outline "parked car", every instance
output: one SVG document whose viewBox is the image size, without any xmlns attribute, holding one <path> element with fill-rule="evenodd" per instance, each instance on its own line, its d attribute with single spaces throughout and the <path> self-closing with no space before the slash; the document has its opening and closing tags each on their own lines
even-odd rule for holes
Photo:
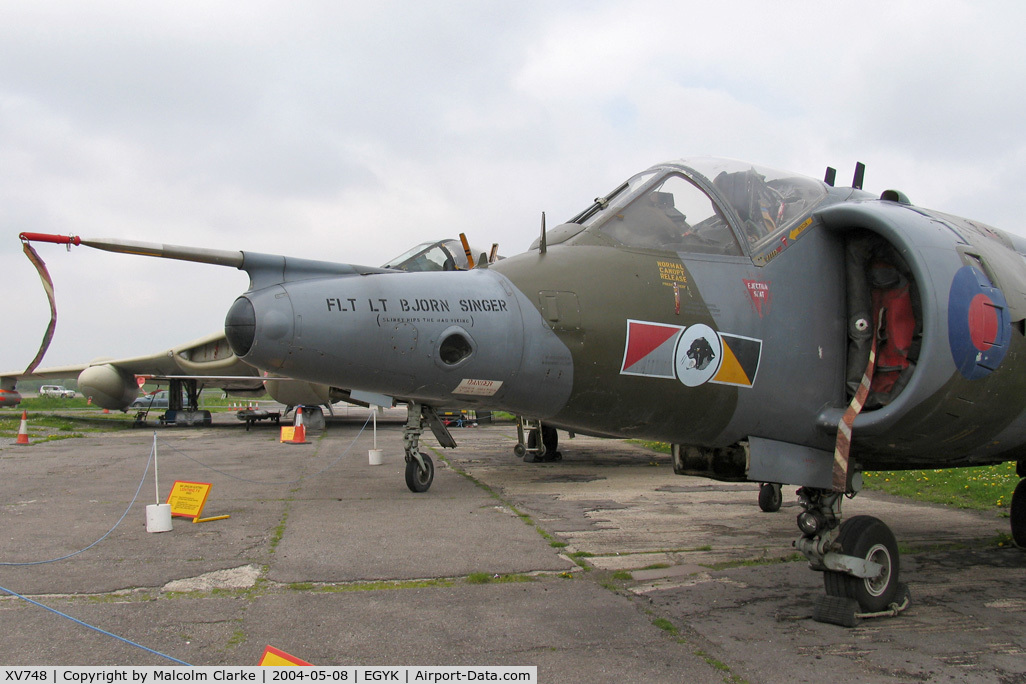
<svg viewBox="0 0 1026 684">
<path fill-rule="evenodd" d="M 66 398 L 73 398 L 76 396 L 76 392 L 59 385 L 42 385 L 39 391 L 39 396 Z"/>
<path fill-rule="evenodd" d="M 130 409 L 154 409 L 161 408 L 165 409 L 169 408 L 169 390 L 160 390 L 151 394 L 138 397 L 129 406 Z M 183 391 L 182 396 L 182 406 L 186 405 L 188 401 L 187 396 Z"/>
</svg>

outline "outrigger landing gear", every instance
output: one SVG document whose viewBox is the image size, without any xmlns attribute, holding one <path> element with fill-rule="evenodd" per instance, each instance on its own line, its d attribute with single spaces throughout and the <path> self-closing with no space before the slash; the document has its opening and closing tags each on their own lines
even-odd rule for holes
<svg viewBox="0 0 1026 684">
<path fill-rule="evenodd" d="M 899 582 L 899 555 L 894 534 L 881 520 L 870 516 L 856 516 L 840 524 L 840 511 L 843 494 L 834 491 L 804 487 L 798 493 L 803 512 L 798 516 L 798 524 L 803 536 L 795 542 L 795 547 L 809 559 L 812 569 L 824 572 L 825 596 L 818 601 L 813 614 L 814 620 L 854 627 L 859 618 L 896 614 L 907 607 L 910 598 L 907 587 Z"/>
<path fill-rule="evenodd" d="M 419 442 L 425 426 L 429 426 L 442 447 L 455 448 L 456 442 L 437 416 L 431 407 L 416 403 L 408 403 L 408 419 L 403 429 L 403 442 L 406 462 L 405 477 L 408 488 L 415 493 L 425 493 L 432 484 L 434 473 L 434 465 L 430 456 L 420 451 Z"/>
</svg>

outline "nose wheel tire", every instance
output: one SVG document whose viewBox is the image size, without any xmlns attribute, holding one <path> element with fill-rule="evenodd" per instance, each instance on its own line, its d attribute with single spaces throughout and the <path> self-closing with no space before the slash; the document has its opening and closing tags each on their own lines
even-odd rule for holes
<svg viewBox="0 0 1026 684">
<path fill-rule="evenodd" d="M 427 454 L 421 453 L 421 457 L 424 463 L 424 468 L 421 467 L 417 460 L 412 458 L 407 461 L 405 473 L 406 483 L 411 492 L 420 493 L 426 492 L 430 487 L 432 483 L 434 474 L 434 466 L 432 460 Z"/>
<path fill-rule="evenodd" d="M 899 588 L 899 556 L 895 537 L 886 524 L 873 516 L 855 516 L 843 522 L 837 540 L 844 554 L 868 560 L 883 566 L 881 573 L 875 578 L 862 578 L 835 571 L 825 571 L 824 576 L 825 591 L 828 595 L 856 600 L 863 612 L 873 613 L 885 610 L 895 601 Z"/>
</svg>

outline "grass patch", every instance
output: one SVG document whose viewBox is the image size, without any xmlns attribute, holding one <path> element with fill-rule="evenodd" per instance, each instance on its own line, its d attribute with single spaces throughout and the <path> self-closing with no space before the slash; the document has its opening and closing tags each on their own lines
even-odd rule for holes
<svg viewBox="0 0 1026 684">
<path fill-rule="evenodd" d="M 43 442 L 82 437 L 86 434 L 92 434 L 131 429 L 132 423 L 119 417 L 112 419 L 96 416 L 72 416 L 51 414 L 35 415 L 30 414 L 27 420 L 27 432 L 31 444 Z M 8 413 L 0 417 L 0 437 L 15 438 L 20 430 L 21 420 L 21 413 Z"/>
<path fill-rule="evenodd" d="M 1014 489 L 1021 479 L 1016 474 L 1016 463 L 1010 462 L 991 466 L 912 471 L 885 471 L 864 473 L 865 488 L 915 500 L 943 504 L 963 509 L 1008 511 Z"/>
<path fill-rule="evenodd" d="M 89 403 L 88 397 L 80 395 L 72 399 L 43 396 L 31 397 L 24 397 L 15 409 L 20 414 L 21 410 L 51 412 L 99 410 L 97 405 Z M 221 390 L 209 389 L 200 392 L 199 408 L 214 411 L 231 411 L 233 405 L 273 401 L 267 394 L 257 398 L 225 397 Z M 128 408 L 125 413 L 119 411 L 104 415 L 105 419 L 133 419 L 136 409 Z M 148 384 L 143 388 L 142 392 L 148 393 L 167 388 Z M 163 411 L 165 408 L 154 408 L 150 411 Z"/>
<path fill-rule="evenodd" d="M 647 570 L 664 569 L 672 567 L 670 563 L 654 563 L 639 569 L 642 570 Z"/>
<path fill-rule="evenodd" d="M 88 402 L 87 398 L 80 395 L 75 398 L 62 398 L 45 396 L 25 398 L 18 404 L 17 410 L 40 411 L 58 411 L 76 409 L 89 409 L 93 408 Z"/>
<path fill-rule="evenodd" d="M 642 446 L 659 453 L 667 454 L 671 454 L 671 444 L 662 442 L 643 440 L 628 440 L 629 443 L 636 444 Z"/>
<path fill-rule="evenodd" d="M 669 620 L 662 618 L 657 618 L 652 621 L 653 625 L 662 630 L 674 636 L 679 636 L 679 631 Z"/>
<path fill-rule="evenodd" d="M 806 559 L 804 555 L 800 553 L 795 553 L 788 556 L 782 557 L 769 557 L 754 559 L 735 560 L 709 564 L 700 564 L 704 567 L 714 570 L 722 570 L 743 567 L 752 567 L 788 563 L 801 561 Z"/>
<path fill-rule="evenodd" d="M 241 628 L 235 630 L 229 638 L 226 646 L 226 650 L 234 649 L 245 642 L 247 638 L 245 633 Z"/>
<path fill-rule="evenodd" d="M 1015 545 L 1011 534 L 1002 533 L 1000 534 L 992 540 L 992 544 L 1000 548 L 1016 546 Z"/>
<path fill-rule="evenodd" d="M 595 557 L 595 554 L 583 551 L 580 551 L 568 554 L 567 557 L 573 561 L 576 565 L 586 572 L 592 570 L 592 566 L 584 559 Z"/>
<path fill-rule="evenodd" d="M 280 521 L 271 535 L 269 552 L 274 554 L 283 537 L 291 505 L 291 499 L 285 500 L 285 507 Z"/>
<path fill-rule="evenodd" d="M 695 655 L 702 658 L 708 664 L 715 669 L 724 672 L 729 672 L 729 667 L 725 664 L 702 651 L 695 651 Z"/>
<path fill-rule="evenodd" d="M 534 581 L 532 578 L 521 574 L 494 574 L 480 572 L 476 573 L 472 573 L 466 577 L 466 582 L 470 584 L 514 583 L 521 582 L 530 582 Z"/>
<path fill-rule="evenodd" d="M 316 586 L 310 590 L 327 593 L 342 593 L 347 592 L 413 589 L 435 587 L 452 587 L 455 583 L 450 579 L 430 579 L 426 580 L 392 581 L 363 582 L 347 584 Z"/>
</svg>

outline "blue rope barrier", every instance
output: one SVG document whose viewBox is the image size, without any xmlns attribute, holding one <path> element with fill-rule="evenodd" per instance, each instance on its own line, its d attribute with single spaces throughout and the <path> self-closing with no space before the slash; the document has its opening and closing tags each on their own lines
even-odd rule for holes
<svg viewBox="0 0 1026 684">
<path fill-rule="evenodd" d="M 0 562 L 0 566 L 11 567 L 40 565 L 64 560 L 80 554 L 92 548 L 107 538 L 121 523 L 127 515 L 136 501 L 146 479 L 150 466 L 154 459 L 154 452 L 151 446 L 151 452 L 141 479 L 133 498 L 124 512 L 111 529 L 91 544 L 80 550 L 61 557 L 47 560 L 27 562 Z"/>
<path fill-rule="evenodd" d="M 55 609 L 38 602 L 4 587 L 0 586 L 0 591 L 56 614 L 73 622 L 79 625 L 143 650 L 182 665 L 191 666 L 191 664 L 168 655 L 159 652 L 125 638 L 112 633 L 89 624 Z"/>
<path fill-rule="evenodd" d="M 97 540 L 80 550 L 61 557 L 47 560 L 27 562 L 0 562 L 0 566 L 12 567 L 42 565 L 67 559 L 78 555 L 92 548 L 109 537 L 122 522 L 136 502 L 146 480 L 150 466 L 155 457 L 156 436 L 142 477 L 129 505 L 121 516 L 111 528 Z M 0 591 L 31 604 L 44 609 L 79 625 L 171 661 L 182 665 L 191 666 L 189 663 L 159 652 L 120 636 L 94 626 L 1 586 Z M 227 477 L 241 481 L 259 484 L 294 484 L 327 471 L 341 460 L 353 448 L 372 418 L 369 416 L 349 446 L 332 462 L 319 471 L 295 480 L 276 482 L 261 482 L 238 477 L 214 468 L 195 459 L 162 440 L 165 445 L 195 463 Z"/>
</svg>

